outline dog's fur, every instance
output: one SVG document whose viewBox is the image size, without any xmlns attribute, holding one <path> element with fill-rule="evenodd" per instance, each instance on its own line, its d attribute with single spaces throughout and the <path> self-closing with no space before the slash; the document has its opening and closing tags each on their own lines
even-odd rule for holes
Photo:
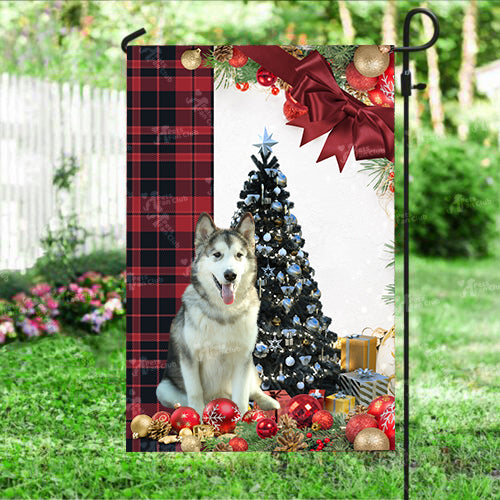
<svg viewBox="0 0 500 500">
<path fill-rule="evenodd" d="M 236 229 L 222 230 L 216 227 L 210 215 L 203 213 L 198 220 L 195 232 L 195 259 L 191 268 L 191 283 L 184 292 L 180 309 L 172 323 L 166 368 L 156 391 L 157 397 L 162 405 L 171 407 L 176 403 L 192 407 L 201 415 L 206 404 L 215 398 L 226 397 L 235 402 L 243 415 L 247 409 L 249 400 L 254 400 L 264 410 L 279 408 L 276 401 L 262 392 L 258 375 L 253 362 L 252 355 L 257 337 L 257 320 L 260 304 L 255 287 L 257 268 L 255 253 L 255 228 L 252 214 L 243 215 Z"/>
</svg>

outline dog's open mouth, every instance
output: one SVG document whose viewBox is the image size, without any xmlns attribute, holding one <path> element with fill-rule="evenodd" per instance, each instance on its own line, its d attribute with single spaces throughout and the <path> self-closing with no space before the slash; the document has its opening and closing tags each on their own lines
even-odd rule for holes
<svg viewBox="0 0 500 500">
<path fill-rule="evenodd" d="M 221 284 L 213 274 L 214 282 L 219 290 L 223 301 L 226 305 L 230 305 L 234 302 L 235 286 L 233 283 L 225 284 Z"/>
</svg>

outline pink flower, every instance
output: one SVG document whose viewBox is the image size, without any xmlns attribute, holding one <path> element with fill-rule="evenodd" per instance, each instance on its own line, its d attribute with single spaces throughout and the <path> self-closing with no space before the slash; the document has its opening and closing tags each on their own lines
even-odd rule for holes
<svg viewBox="0 0 500 500">
<path fill-rule="evenodd" d="M 42 283 L 36 285 L 29 290 L 32 294 L 40 297 L 50 292 L 51 288 L 50 284 Z"/>
<path fill-rule="evenodd" d="M 71 283 L 68 288 L 69 288 L 70 291 L 76 292 L 80 289 L 79 285 L 78 285 L 75 283 Z"/>
<path fill-rule="evenodd" d="M 12 299 L 14 302 L 19 303 L 23 302 L 27 297 L 27 295 L 23 292 L 19 292 L 19 293 L 13 296 Z"/>
<path fill-rule="evenodd" d="M 99 299 L 95 299 L 90 301 L 90 305 L 97 307 L 101 306 L 102 303 L 101 302 Z"/>
<path fill-rule="evenodd" d="M 4 333 L 0 330 L 0 344 L 6 343 L 5 342 L 6 338 L 6 334 Z"/>
<path fill-rule="evenodd" d="M 46 306 L 43 304 L 39 304 L 38 306 L 38 310 L 39 310 L 41 314 L 46 314 L 48 310 Z"/>
<path fill-rule="evenodd" d="M 62 286 L 58 288 L 57 291 L 58 294 L 61 294 L 66 291 L 66 287 L 64 286 Z"/>
<path fill-rule="evenodd" d="M 50 319 L 43 325 L 43 329 L 49 334 L 52 334 L 57 333 L 60 331 L 60 327 L 58 322 L 56 321 L 58 320 Z"/>
<path fill-rule="evenodd" d="M 52 298 L 48 298 L 46 301 L 46 304 L 48 308 L 52 310 L 57 309 L 59 304 L 58 301 L 57 301 Z"/>
</svg>

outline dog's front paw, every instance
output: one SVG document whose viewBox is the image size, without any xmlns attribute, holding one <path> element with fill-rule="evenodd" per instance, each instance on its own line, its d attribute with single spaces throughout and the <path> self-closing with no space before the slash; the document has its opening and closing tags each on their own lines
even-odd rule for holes
<svg viewBox="0 0 500 500">
<path fill-rule="evenodd" d="M 259 408 L 265 411 L 272 410 L 276 410 L 280 408 L 280 405 L 277 400 L 274 399 L 269 396 L 263 394 L 256 398 L 257 405 L 258 403 Z"/>
</svg>

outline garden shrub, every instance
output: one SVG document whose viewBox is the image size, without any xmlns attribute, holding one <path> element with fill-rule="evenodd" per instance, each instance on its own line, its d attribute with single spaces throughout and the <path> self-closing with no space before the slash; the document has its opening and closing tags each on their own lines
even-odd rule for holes
<svg viewBox="0 0 500 500">
<path fill-rule="evenodd" d="M 477 257 L 489 255 L 496 233 L 495 226 L 498 209 L 498 175 L 495 171 L 499 156 L 494 148 L 472 142 L 463 143 L 457 137 L 449 136 L 441 139 L 429 132 L 422 132 L 417 144 L 412 144 L 410 154 L 410 249 L 422 255 L 449 257 Z M 401 160 L 397 169 L 396 204 L 397 242 L 400 249 L 403 241 L 403 165 Z M 398 154 L 403 151 L 398 148 Z"/>
<path fill-rule="evenodd" d="M 0 272 L 0 299 L 9 299 L 16 294 L 22 292 L 27 292 L 33 284 L 33 276 L 31 272 L 11 271 L 4 270 Z"/>
<path fill-rule="evenodd" d="M 104 275 L 109 275 L 113 276 L 117 275 L 126 269 L 126 254 L 124 249 L 116 249 L 112 250 L 100 250 L 84 255 L 72 257 L 67 261 L 66 266 L 62 266 L 50 259 L 43 257 L 38 260 L 35 266 L 37 274 L 45 281 L 54 285 L 63 285 L 75 279 L 75 277 L 90 271 L 98 272 Z"/>
</svg>

